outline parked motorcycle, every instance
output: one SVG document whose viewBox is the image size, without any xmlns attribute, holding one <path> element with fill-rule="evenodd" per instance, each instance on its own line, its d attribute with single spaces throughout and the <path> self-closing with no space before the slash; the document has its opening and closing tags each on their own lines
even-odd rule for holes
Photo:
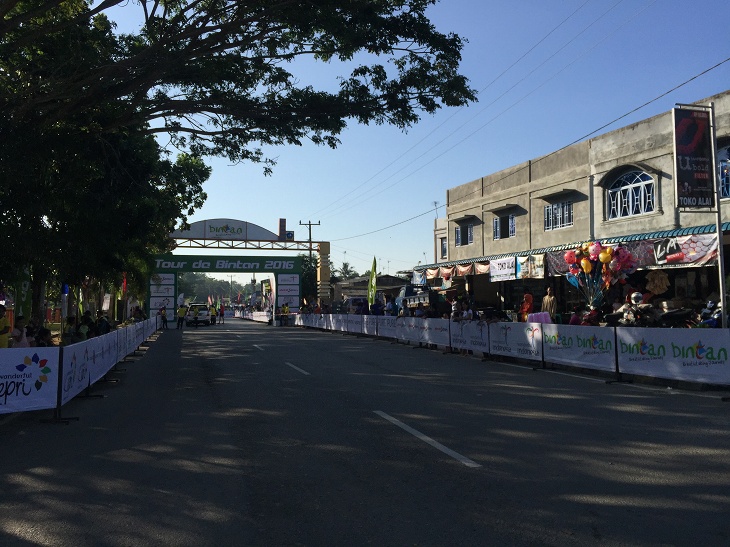
<svg viewBox="0 0 730 547">
<path fill-rule="evenodd" d="M 722 328 L 722 319 L 723 313 L 721 304 L 713 301 L 708 301 L 705 306 L 700 312 L 700 319 L 698 327 L 713 328 Z"/>
<path fill-rule="evenodd" d="M 657 317 L 657 324 L 656 326 L 664 328 L 688 328 L 696 326 L 697 322 L 695 318 L 696 312 L 690 308 L 679 308 L 677 309 L 671 309 L 659 314 Z"/>
</svg>

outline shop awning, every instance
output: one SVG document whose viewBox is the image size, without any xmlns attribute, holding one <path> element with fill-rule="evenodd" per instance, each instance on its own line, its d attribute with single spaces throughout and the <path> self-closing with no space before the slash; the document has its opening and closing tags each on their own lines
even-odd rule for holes
<svg viewBox="0 0 730 547">
<path fill-rule="evenodd" d="M 550 247 L 478 257 L 427 265 L 414 266 L 413 271 L 421 272 L 427 269 L 472 264 L 487 264 L 491 261 L 511 257 L 520 257 L 543 254 L 558 251 L 573 249 L 583 244 L 586 240 Z M 599 239 L 602 244 L 611 245 L 626 242 L 677 237 L 690 235 L 715 233 L 715 224 L 707 225 L 669 230 L 625 235 L 616 237 Z M 722 233 L 730 233 L 730 222 L 724 222 L 722 226 Z"/>
</svg>

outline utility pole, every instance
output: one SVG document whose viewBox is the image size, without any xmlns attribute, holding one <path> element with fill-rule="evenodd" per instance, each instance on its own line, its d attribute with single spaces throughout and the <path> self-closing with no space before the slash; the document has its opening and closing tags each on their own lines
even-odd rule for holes
<svg viewBox="0 0 730 547">
<path fill-rule="evenodd" d="M 299 225 L 306 226 L 308 227 L 309 237 L 308 236 L 309 248 L 309 256 L 311 262 L 312 256 L 312 226 L 317 226 L 321 225 L 319 220 L 316 224 L 311 222 L 311 220 L 307 222 L 309 223 L 304 223 L 301 221 L 299 221 Z"/>
</svg>

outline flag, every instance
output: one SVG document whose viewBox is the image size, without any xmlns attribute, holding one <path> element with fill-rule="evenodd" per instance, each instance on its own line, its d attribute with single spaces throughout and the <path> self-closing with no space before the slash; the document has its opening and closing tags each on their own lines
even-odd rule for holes
<svg viewBox="0 0 730 547">
<path fill-rule="evenodd" d="M 376 259 L 374 256 L 368 285 L 368 294 L 367 298 L 369 306 L 373 304 L 375 300 L 376 290 L 376 280 L 377 272 Z"/>
</svg>

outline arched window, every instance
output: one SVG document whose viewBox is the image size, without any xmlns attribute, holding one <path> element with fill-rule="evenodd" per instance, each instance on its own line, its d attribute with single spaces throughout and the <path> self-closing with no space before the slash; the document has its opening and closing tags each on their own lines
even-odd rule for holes
<svg viewBox="0 0 730 547">
<path fill-rule="evenodd" d="M 718 150 L 718 157 L 717 157 L 720 169 L 720 184 L 721 198 L 726 198 L 730 197 L 730 146 L 726 146 Z"/>
<path fill-rule="evenodd" d="M 654 179 L 648 174 L 642 171 L 631 171 L 623 174 L 608 186 L 607 194 L 608 198 L 608 218 L 612 219 L 629 217 L 653 212 L 655 208 L 655 186 Z"/>
</svg>

